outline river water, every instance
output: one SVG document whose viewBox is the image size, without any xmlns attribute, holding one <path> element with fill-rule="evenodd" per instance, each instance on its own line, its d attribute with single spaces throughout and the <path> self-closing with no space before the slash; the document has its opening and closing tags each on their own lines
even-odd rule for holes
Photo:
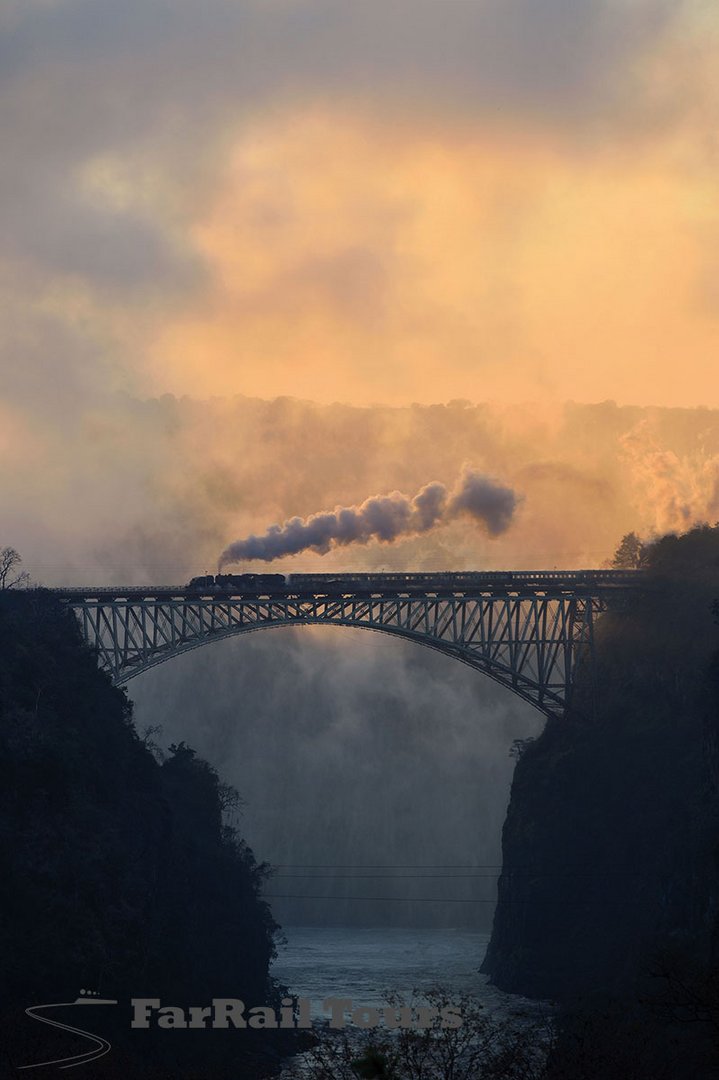
<svg viewBox="0 0 719 1080">
<path fill-rule="evenodd" d="M 272 975 L 289 988 L 291 994 L 311 1000 L 311 1016 L 315 1019 L 328 1019 L 322 1004 L 326 998 L 350 998 L 354 1006 L 380 1007 L 388 1003 L 387 993 L 394 992 L 409 1000 L 414 990 L 421 993 L 439 985 L 446 991 L 448 1000 L 468 994 L 500 1021 L 535 1023 L 548 1013 L 545 1005 L 496 990 L 479 971 L 489 940 L 489 934 L 457 929 L 344 928 L 289 927 L 284 929 L 286 944 L 278 947 L 278 956 L 272 967 Z"/>
<path fill-rule="evenodd" d="M 331 997 L 349 998 L 361 1005 L 381 1005 L 386 1003 L 386 990 L 409 996 L 414 989 L 427 990 L 439 984 L 457 994 L 470 994 L 489 1008 L 511 1009 L 527 1007 L 524 999 L 505 994 L 488 985 L 487 976 L 478 973 L 489 939 L 489 934 L 456 929 L 345 928 L 289 927 L 284 930 L 287 944 L 278 948 L 278 956 L 271 973 L 297 996 L 310 999 L 313 1003 L 312 1016 L 323 1017 L 322 1000 Z"/>
</svg>

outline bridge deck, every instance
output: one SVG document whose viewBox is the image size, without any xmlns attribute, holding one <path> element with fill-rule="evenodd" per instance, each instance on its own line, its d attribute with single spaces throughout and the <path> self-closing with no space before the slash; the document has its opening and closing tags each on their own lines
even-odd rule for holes
<svg viewBox="0 0 719 1080">
<path fill-rule="evenodd" d="M 317 595 L 434 596 L 539 595 L 568 593 L 597 596 L 609 592 L 636 588 L 642 584 L 644 572 L 636 570 L 582 570 L 578 571 L 510 571 L 426 573 L 377 573 L 290 575 L 281 583 L 239 587 L 217 586 L 206 588 L 191 588 L 187 585 L 105 586 L 82 586 L 55 588 L 48 590 L 63 600 L 74 601 L 96 599 L 166 599 L 262 596 L 300 597 Z"/>
</svg>

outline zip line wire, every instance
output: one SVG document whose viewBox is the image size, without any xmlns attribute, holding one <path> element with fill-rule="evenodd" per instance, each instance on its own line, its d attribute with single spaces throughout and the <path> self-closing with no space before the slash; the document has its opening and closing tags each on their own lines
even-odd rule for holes
<svg viewBox="0 0 719 1080">
<path fill-rule="evenodd" d="M 428 898 L 424 897 L 371 897 L 316 895 L 264 894 L 260 899 L 317 900 L 329 900 L 341 903 L 345 901 L 360 901 L 393 902 L 414 903 L 423 902 L 443 904 L 495 904 L 499 906 L 506 904 L 533 904 L 537 902 L 534 898 L 465 899 Z M 634 906 L 644 906 L 644 900 L 607 902 L 602 906 L 624 908 Z M 564 907 L 573 906 L 585 907 L 585 901 L 579 900 L 569 903 L 559 897 L 554 899 Z"/>
<path fill-rule="evenodd" d="M 438 880 L 449 880 L 471 878 L 495 878 L 504 872 L 508 874 L 523 873 L 539 877 L 576 877 L 593 876 L 593 871 L 570 871 L 540 870 L 524 865 L 505 869 L 499 864 L 479 864 L 475 866 L 413 865 L 409 864 L 392 866 L 379 864 L 287 864 L 271 863 L 271 877 L 275 877 L 304 879 L 309 878 L 355 878 L 372 877 L 393 879 L 434 878 Z M 273 873 L 274 868 L 280 869 L 303 870 L 386 870 L 390 871 L 410 869 L 443 871 L 444 870 L 495 870 L 499 873 L 487 874 L 450 874 L 444 875 L 440 873 L 426 874 L 368 874 L 353 873 L 347 874 L 335 873 L 329 874 Z M 603 871 L 604 876 L 621 877 L 635 877 L 648 876 L 642 870 L 632 871 Z"/>
</svg>

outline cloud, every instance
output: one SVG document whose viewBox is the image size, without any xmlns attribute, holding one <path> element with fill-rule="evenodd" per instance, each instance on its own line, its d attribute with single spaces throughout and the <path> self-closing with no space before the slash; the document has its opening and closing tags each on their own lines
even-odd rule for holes
<svg viewBox="0 0 719 1080">
<path fill-rule="evenodd" d="M 357 544 L 368 544 L 372 539 L 388 545 L 402 538 L 421 535 L 441 524 L 463 516 L 481 524 L 490 536 L 498 536 L 510 526 L 519 499 L 512 490 L 471 469 L 466 469 L 451 494 L 442 483 L 435 481 L 425 485 L 413 498 L 396 491 L 388 495 L 370 497 L 358 506 L 339 507 L 332 512 L 316 513 L 305 519 L 296 517 L 278 525 L 271 525 L 263 536 L 253 535 L 230 544 L 222 553 L 219 560 L 220 568 L 230 563 L 254 560 L 270 561 L 309 550 L 323 556 L 334 548 Z"/>
<path fill-rule="evenodd" d="M 644 525 L 652 535 L 662 535 L 669 532 L 686 532 L 698 523 L 716 524 L 719 519 L 719 454 L 692 453 L 683 455 L 658 442 L 650 419 L 645 417 L 619 440 L 622 452 L 631 472 L 631 480 L 637 495 Z"/>
<path fill-rule="evenodd" d="M 201 402 L 168 396 L 142 401 L 121 393 L 111 394 L 89 385 L 83 365 L 93 366 L 89 353 L 76 369 L 77 389 L 64 392 L 60 376 L 36 366 L 22 389 L 23 406 L 0 404 L 0 476 L 6 533 L 1 540 L 18 548 L 35 578 L 46 583 L 180 583 L 212 569 L 229 537 L 264 537 L 268 522 L 300 521 L 300 533 L 319 507 L 361 507 L 368 492 L 409 492 L 400 504 L 378 502 L 376 517 L 365 525 L 388 534 L 414 517 L 417 532 L 399 534 L 393 543 L 334 544 L 323 557 L 310 550 L 279 569 L 342 571 L 595 567 L 610 558 L 622 535 L 682 524 L 671 507 L 688 505 L 697 517 L 713 518 L 715 462 L 719 459 L 719 419 L 711 410 L 651 410 L 604 405 L 552 407 L 490 406 L 378 407 L 320 406 L 287 398 L 270 401 L 242 398 Z M 428 477 L 453 477 L 474 459 L 509 492 L 522 491 L 521 524 L 494 536 L 472 516 L 447 514 L 450 494 L 431 486 L 420 496 Z M 645 454 L 660 453 L 674 462 L 673 485 L 661 501 L 643 471 Z M 628 457 L 621 441 L 642 420 L 649 421 L 651 441 L 643 441 L 638 463 Z M 502 525 L 512 504 L 510 494 L 500 497 L 496 525 Z M 48 323 L 46 335 L 33 347 L 51 350 L 54 330 Z M 81 360 L 72 338 L 61 347 Z M 440 509 L 444 514 L 442 528 L 430 527 Z M 31 348 L 19 370 L 33 360 Z"/>
<path fill-rule="evenodd" d="M 48 300 L 68 336 L 86 336 L 81 352 L 111 353 L 127 388 L 136 392 L 293 394 L 326 401 L 405 401 L 484 395 L 507 399 L 556 393 L 571 366 L 574 383 L 565 391 L 584 401 L 614 393 L 630 401 L 648 368 L 685 346 L 704 375 L 716 352 L 706 297 L 712 274 L 702 270 L 712 175 L 679 178 L 670 159 L 646 163 L 641 137 L 687 129 L 696 148 L 713 128 L 711 71 L 670 51 L 697 37 L 693 7 L 656 0 L 476 0 L 369 0 L 362 4 L 320 0 L 130 0 L 34 0 L 4 6 L 0 26 L 0 121 L 4 134 L 0 194 L 0 226 L 4 240 L 0 273 L 22 287 L 29 317 Z M 620 357 L 606 378 L 598 375 L 608 355 Z M 702 313 L 691 310 L 694 286 L 704 296 Z M 657 316 L 656 294 L 668 297 Z"/>
<path fill-rule="evenodd" d="M 393 114 L 423 124 L 438 108 L 446 124 L 463 115 L 472 123 L 488 120 L 572 129 L 612 113 L 617 123 L 639 103 L 636 66 L 669 32 L 683 6 L 657 0 L 621 4 L 607 0 L 483 0 L 469 3 L 446 0 L 366 0 L 361 4 L 323 0 L 171 0 L 127 0 L 121 6 L 109 0 L 60 0 L 13 6 L 0 27 L 0 113 L 4 134 L 4 178 L 0 184 L 0 216 L 6 241 L 32 259 L 120 286 L 191 273 L 191 255 L 168 244 L 166 214 L 171 203 L 182 217 L 205 192 L 210 173 L 219 166 L 230 132 L 270 108 L 300 108 L 332 100 L 351 112 L 368 109 L 386 120 Z M 158 220 L 127 207 L 122 210 L 91 206 L 78 190 L 78 171 L 97 156 L 137 154 L 158 164 L 167 198 L 155 201 Z"/>
<path fill-rule="evenodd" d="M 128 122 L 131 103 L 144 101 L 144 111 L 132 118 L 132 128 L 141 129 L 175 102 L 195 118 L 209 109 L 279 98 L 339 94 L 419 104 L 438 100 L 455 109 L 515 109 L 532 115 L 593 114 L 632 87 L 635 66 L 686 10 L 687 5 L 658 0 L 547 0 L 541 6 L 529 0 L 367 0 L 362 4 L 320 0 L 209 0 L 200 7 L 192 0 L 127 0 L 120 8 L 109 0 L 68 0 L 51 5 L 27 5 L 6 28 L 6 79 L 29 66 L 44 66 L 49 77 L 76 72 L 64 85 L 72 91 L 79 73 L 104 75 L 94 101 L 82 111 L 86 120 L 97 102 L 114 122 L 115 133 Z M 110 92 L 117 96 L 111 113 L 108 109 Z"/>
</svg>

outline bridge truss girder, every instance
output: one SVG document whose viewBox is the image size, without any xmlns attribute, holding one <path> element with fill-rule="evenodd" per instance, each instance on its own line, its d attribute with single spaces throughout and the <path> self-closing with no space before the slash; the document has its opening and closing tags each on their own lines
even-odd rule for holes
<svg viewBox="0 0 719 1080">
<path fill-rule="evenodd" d="M 91 597 L 70 601 L 87 643 L 97 652 L 100 667 L 109 673 L 116 684 L 123 684 L 152 667 L 182 653 L 220 639 L 265 628 L 301 625 L 339 625 L 391 634 L 438 650 L 488 675 L 548 715 L 562 715 L 568 703 L 578 662 L 592 654 L 594 617 L 607 606 L 599 596 L 563 593 L 557 595 L 401 596 L 314 595 L 310 596 L 224 597 L 103 598 Z"/>
</svg>

